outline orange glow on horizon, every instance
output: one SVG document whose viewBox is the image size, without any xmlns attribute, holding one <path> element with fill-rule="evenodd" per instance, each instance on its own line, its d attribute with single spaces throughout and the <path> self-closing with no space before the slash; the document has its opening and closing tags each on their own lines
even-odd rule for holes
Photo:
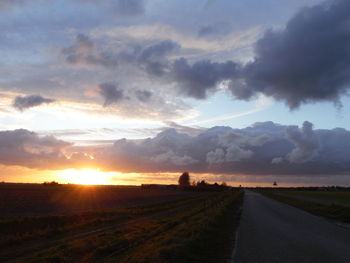
<svg viewBox="0 0 350 263">
<path fill-rule="evenodd" d="M 38 170 L 17 166 L 0 165 L 1 172 L 0 175 L 0 182 L 17 183 L 39 183 L 55 181 L 61 184 L 65 184 L 104 185 L 126 185 L 157 184 L 177 184 L 179 176 L 182 172 L 156 173 L 128 173 L 113 171 L 104 171 L 99 168 L 94 168 L 90 167 L 60 170 Z M 210 183 L 220 183 L 224 181 L 229 185 L 233 186 L 254 187 L 267 187 L 272 186 L 273 181 L 277 181 L 279 187 L 312 186 L 326 186 L 332 184 L 327 181 L 318 179 L 314 181 L 306 181 L 296 178 L 292 180 L 288 178 L 273 176 L 252 176 L 252 179 L 247 175 L 237 174 L 231 177 L 231 181 L 229 176 L 206 173 L 190 173 L 191 181 L 199 181 L 204 180 Z M 347 182 L 338 185 L 348 186 Z"/>
<path fill-rule="evenodd" d="M 71 183 L 77 184 L 92 185 L 103 185 L 110 184 L 110 173 L 100 171 L 99 169 L 80 169 L 82 170 L 74 169 L 67 169 L 65 170 L 59 171 L 58 174 L 61 178 Z"/>
</svg>

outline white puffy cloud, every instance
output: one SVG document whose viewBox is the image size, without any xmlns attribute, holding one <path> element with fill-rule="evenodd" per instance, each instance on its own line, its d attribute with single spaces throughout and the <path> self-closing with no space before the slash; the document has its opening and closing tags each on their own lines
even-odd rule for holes
<svg viewBox="0 0 350 263">
<path fill-rule="evenodd" d="M 225 162 L 225 153 L 223 149 L 219 148 L 218 148 L 214 151 L 208 152 L 206 158 L 206 159 L 209 164 L 216 164 Z"/>
<path fill-rule="evenodd" d="M 238 146 L 233 144 L 234 145 L 231 145 L 227 148 L 226 159 L 227 162 L 234 162 L 239 161 L 243 159 L 247 159 L 251 157 L 253 154 L 254 153 L 250 150 L 245 150 Z"/>
<path fill-rule="evenodd" d="M 284 159 L 281 157 L 276 157 L 272 159 L 271 163 L 273 164 L 277 164 L 283 162 Z"/>
<path fill-rule="evenodd" d="M 286 130 L 286 135 L 289 140 L 292 141 L 295 146 L 292 152 L 289 153 L 286 158 L 292 163 L 303 163 L 308 161 L 317 156 L 319 147 L 318 139 L 312 128 L 313 125 L 309 122 L 305 121 L 303 124 L 301 131 L 297 126 L 289 126 Z"/>
</svg>

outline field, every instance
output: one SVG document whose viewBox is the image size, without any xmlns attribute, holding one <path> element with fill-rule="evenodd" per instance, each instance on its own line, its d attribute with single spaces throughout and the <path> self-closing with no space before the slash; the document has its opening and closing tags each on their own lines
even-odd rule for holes
<svg viewBox="0 0 350 263">
<path fill-rule="evenodd" d="M 203 192 L 157 189 L 142 189 L 134 187 L 106 187 L 61 186 L 21 185 L 2 185 L 1 194 L 7 200 L 1 199 L 1 206 L 0 231 L 0 262 L 219 262 L 227 262 L 231 255 L 234 243 L 234 233 L 238 223 L 238 211 L 241 204 L 243 195 L 242 191 Z M 20 215 L 20 211 L 24 211 L 24 215 Z M 37 206 L 43 206 L 33 210 Z"/>
<path fill-rule="evenodd" d="M 302 190 L 304 191 L 298 190 L 282 190 L 278 191 L 275 191 L 275 193 L 284 196 L 288 197 L 295 198 L 311 202 L 327 205 L 331 205 L 350 206 L 350 192 L 348 191 L 314 191 Z"/>
<path fill-rule="evenodd" d="M 148 204 L 156 202 L 160 200 L 169 201 L 196 195 L 194 192 L 173 191 L 158 189 L 150 189 L 145 191 L 139 187 L 111 186 L 99 186 L 69 185 L 51 185 L 29 184 L 0 184 L 0 216 L 32 216 L 54 214 L 67 214 L 86 211 L 101 209 L 119 208 L 123 207 Z"/>
<path fill-rule="evenodd" d="M 265 189 L 263 190 L 259 190 L 259 192 L 267 196 L 277 200 L 302 209 L 316 215 L 325 217 L 330 219 L 344 222 L 349 223 L 350 221 L 350 191 L 334 191 L 312 190 L 304 190 L 274 189 Z"/>
</svg>

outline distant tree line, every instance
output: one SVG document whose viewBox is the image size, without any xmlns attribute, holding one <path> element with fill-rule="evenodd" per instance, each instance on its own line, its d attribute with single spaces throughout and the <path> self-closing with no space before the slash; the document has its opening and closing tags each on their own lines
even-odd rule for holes
<svg viewBox="0 0 350 263">
<path fill-rule="evenodd" d="M 42 184 L 48 186 L 52 186 L 61 185 L 59 183 L 55 181 L 51 181 L 51 182 L 46 181 Z"/>
<path fill-rule="evenodd" d="M 190 176 L 188 172 L 185 172 L 180 175 L 178 182 L 180 189 L 186 190 L 199 191 L 221 191 L 230 189 L 232 187 L 227 186 L 227 185 L 224 181 L 220 184 L 216 183 L 212 184 L 207 183 L 205 180 L 195 182 L 194 180 L 191 184 Z"/>
</svg>

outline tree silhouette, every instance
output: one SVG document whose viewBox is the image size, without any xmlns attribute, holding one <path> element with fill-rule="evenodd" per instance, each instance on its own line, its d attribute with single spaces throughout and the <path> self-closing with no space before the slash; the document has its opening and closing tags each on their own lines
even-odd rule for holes
<svg viewBox="0 0 350 263">
<path fill-rule="evenodd" d="M 186 187 L 190 186 L 190 177 L 188 172 L 184 172 L 179 178 L 178 182 L 180 187 Z"/>
</svg>

